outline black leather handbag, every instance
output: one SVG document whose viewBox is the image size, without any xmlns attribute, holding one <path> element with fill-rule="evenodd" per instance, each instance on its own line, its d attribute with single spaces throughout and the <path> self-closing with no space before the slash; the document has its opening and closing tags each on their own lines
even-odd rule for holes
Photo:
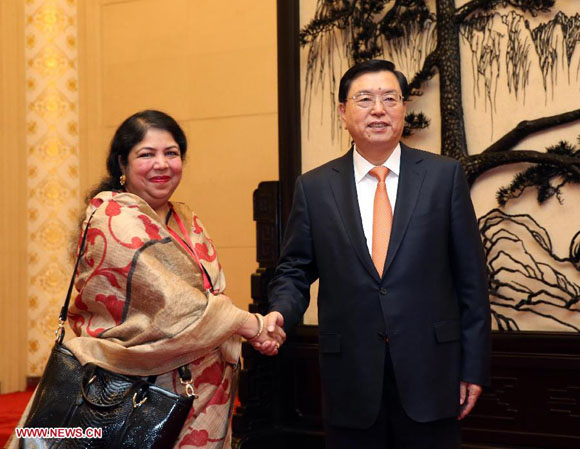
<svg viewBox="0 0 580 449">
<path fill-rule="evenodd" d="M 65 302 L 60 313 L 56 341 L 39 384 L 24 427 L 35 430 L 36 437 L 20 439 L 19 448 L 75 448 L 92 449 L 103 448 L 168 449 L 172 448 L 180 433 L 196 396 L 192 384 L 191 371 L 185 366 L 179 367 L 179 374 L 186 391 L 186 397 L 165 390 L 155 385 L 155 375 L 147 378 L 117 374 L 92 364 L 81 365 L 74 355 L 62 344 L 64 336 L 64 324 L 66 320 L 76 271 L 85 246 L 88 227 L 87 223 Z"/>
</svg>

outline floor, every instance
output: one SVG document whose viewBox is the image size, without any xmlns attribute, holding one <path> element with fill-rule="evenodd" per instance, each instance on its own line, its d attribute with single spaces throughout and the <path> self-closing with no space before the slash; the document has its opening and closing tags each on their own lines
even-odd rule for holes
<svg viewBox="0 0 580 449">
<path fill-rule="evenodd" d="M 3 447 L 12 433 L 33 392 L 31 391 L 20 392 L 0 395 L 0 447 Z"/>
</svg>

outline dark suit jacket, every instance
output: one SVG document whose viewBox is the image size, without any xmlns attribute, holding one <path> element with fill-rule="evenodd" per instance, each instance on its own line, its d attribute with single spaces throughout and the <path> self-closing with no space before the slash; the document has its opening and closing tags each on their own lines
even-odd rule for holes
<svg viewBox="0 0 580 449">
<path fill-rule="evenodd" d="M 331 425 L 365 429 L 375 422 L 381 402 L 385 352 L 385 343 L 378 334 L 387 334 L 398 388 L 404 409 L 412 419 L 421 423 L 458 415 L 459 380 L 485 385 L 489 379 L 490 335 L 490 315 L 484 254 L 467 183 L 461 166 L 456 160 L 407 147 L 402 144 L 399 184 L 389 248 L 382 279 L 377 273 L 367 247 L 362 225 L 355 187 L 352 148 L 346 155 L 298 177 L 279 265 L 269 287 L 270 308 L 283 313 L 286 329 L 298 324 L 309 302 L 309 287 L 314 280 L 319 279 L 318 305 L 320 364 L 325 418 Z"/>
</svg>

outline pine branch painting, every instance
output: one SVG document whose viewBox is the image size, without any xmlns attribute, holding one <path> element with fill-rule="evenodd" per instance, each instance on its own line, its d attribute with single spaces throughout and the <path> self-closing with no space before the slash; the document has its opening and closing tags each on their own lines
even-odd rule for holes
<svg viewBox="0 0 580 449">
<path fill-rule="evenodd" d="M 341 130 L 336 111 L 336 94 L 341 74 L 353 63 L 372 58 L 390 59 L 407 75 L 412 91 L 406 119 L 405 141 L 414 146 L 438 152 L 461 161 L 474 193 L 481 183 L 495 176 L 503 180 L 488 195 L 498 207 L 510 207 L 523 216 L 525 199 L 535 198 L 534 211 L 539 211 L 540 205 L 555 204 L 572 212 L 574 196 L 565 192 L 577 192 L 580 181 L 580 18 L 577 1 L 566 0 L 301 0 L 301 16 L 303 131 L 316 151 L 327 152 L 322 159 L 337 157 L 326 148 L 348 148 L 348 136 Z M 494 305 L 499 289 L 490 287 L 497 329 L 513 330 L 527 328 L 517 323 L 517 317 L 525 310 Z M 580 331 L 580 319 L 564 309 L 552 308 L 554 316 L 541 319 L 540 329 Z M 580 282 L 579 270 L 573 270 L 571 274 L 568 304 L 574 303 L 574 293 Z M 523 244 L 517 247 L 522 251 L 534 236 L 519 226 Z M 320 134 L 319 126 L 323 121 L 333 143 L 328 146 Z M 303 168 L 310 168 L 303 146 Z M 528 288 L 535 289 L 541 280 L 530 281 Z M 493 205 L 477 211 L 484 217 Z M 532 301 L 526 310 L 541 307 Z M 490 271 L 493 277 L 506 271 Z M 528 257 L 522 252 L 520 259 Z"/>
</svg>

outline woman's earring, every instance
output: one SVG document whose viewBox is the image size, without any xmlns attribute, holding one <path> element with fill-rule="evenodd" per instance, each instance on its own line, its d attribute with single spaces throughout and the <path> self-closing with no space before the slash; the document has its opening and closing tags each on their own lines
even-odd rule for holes
<svg viewBox="0 0 580 449">
<path fill-rule="evenodd" d="M 124 174 L 123 173 L 120 177 L 120 185 L 123 186 L 125 185 L 126 181 L 126 175 Z"/>
</svg>

